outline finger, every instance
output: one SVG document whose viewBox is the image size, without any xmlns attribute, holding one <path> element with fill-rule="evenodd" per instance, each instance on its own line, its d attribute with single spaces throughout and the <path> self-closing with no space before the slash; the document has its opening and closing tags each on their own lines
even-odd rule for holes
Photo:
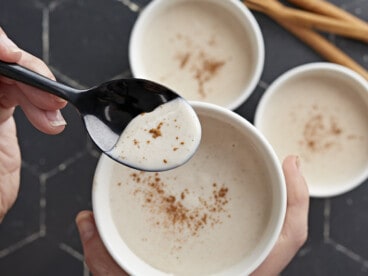
<svg viewBox="0 0 368 276">
<path fill-rule="evenodd" d="M 10 108 L 15 107 L 19 104 L 18 102 L 18 98 L 21 93 L 20 89 L 16 87 L 13 85 L 6 84 L 4 83 L 0 83 L 0 106 L 3 108 Z"/>
<path fill-rule="evenodd" d="M 43 132 L 47 134 L 58 134 L 64 130 L 66 125 L 66 122 L 61 114 L 60 110 L 48 111 L 42 110 L 37 108 L 29 103 L 25 104 L 19 103 L 23 111 L 27 117 L 34 127 Z"/>
<path fill-rule="evenodd" d="M 0 84 L 0 124 L 4 122 L 12 116 L 14 112 L 14 107 L 18 104 L 12 99 L 8 99 L 7 95 L 6 93 L 2 93 L 6 90 L 6 86 Z"/>
<path fill-rule="evenodd" d="M 85 261 L 91 272 L 95 276 L 113 275 L 120 276 L 118 275 L 125 276 L 129 275 L 122 270 L 112 258 L 107 251 L 97 231 L 94 220 L 92 211 L 83 211 L 78 214 L 76 218 L 76 222 L 79 232 L 84 251 Z"/>
<path fill-rule="evenodd" d="M 17 82 L 16 86 L 17 86 L 22 93 L 24 98 L 25 96 L 31 104 L 32 103 L 35 106 L 41 109 L 48 110 L 61 109 L 65 107 L 67 103 L 66 101 L 49 93 L 22 83 Z"/>
<path fill-rule="evenodd" d="M 42 96 L 35 98 L 31 101 L 25 95 L 19 87 L 15 85 L 6 83 L 0 83 L 0 100 L 3 104 L 3 106 L 7 105 L 7 107 L 12 107 L 17 105 L 21 102 L 28 103 L 28 102 L 38 108 L 44 110 L 52 110 L 61 109 L 65 107 L 66 102 L 62 102 L 48 101 L 48 97 L 41 98 Z M 46 93 L 39 91 L 38 90 L 37 94 L 46 94 Z"/>
<path fill-rule="evenodd" d="M 287 209 L 285 221 L 285 225 L 283 229 L 283 236 L 291 236 L 295 239 L 300 241 L 300 243 L 304 243 L 307 235 L 308 218 L 309 200 L 309 193 L 307 184 L 301 172 L 300 160 L 299 157 L 293 156 L 288 156 L 283 163 L 283 169 L 285 177 L 287 188 Z"/>
<path fill-rule="evenodd" d="M 4 31 L 0 27 L 0 60 L 10 62 L 17 63 L 50 79 L 55 80 L 55 78 L 52 73 L 43 61 L 32 55 L 18 48 L 7 36 Z M 24 84 L 19 82 L 14 82 L 14 81 L 4 77 L 0 77 L 0 81 L 8 84 L 12 84 L 16 83 L 25 94 L 29 101 L 39 108 L 47 110 L 58 109 L 65 107 L 66 101 L 60 98 L 48 93 L 40 93 L 41 90 Z"/>
<path fill-rule="evenodd" d="M 65 127 L 66 123 L 61 113 L 58 109 L 52 110 L 44 110 L 37 107 L 30 103 L 27 98 L 22 95 L 22 94 L 16 86 L 12 85 L 0 84 L 0 105 L 4 108 L 11 108 L 19 104 L 27 117 L 34 127 L 43 132 L 49 134 L 57 134 L 63 131 Z"/>
<path fill-rule="evenodd" d="M 10 40 L 1 27 L 0 28 L 0 60 L 7 62 L 10 62 L 15 63 L 19 61 L 22 55 L 21 51 L 11 39 Z"/>
<path fill-rule="evenodd" d="M 15 201 L 19 190 L 20 169 L 21 161 L 20 151 L 17 143 L 15 122 L 13 117 L 9 117 L 5 121 L 0 122 L 0 164 L 1 162 L 0 171 L 0 223 L 9 209 L 11 208 Z M 2 111 L 0 107 L 0 115 Z"/>
<path fill-rule="evenodd" d="M 28 99 L 31 102 L 36 106 L 42 109 L 48 109 L 46 110 L 55 109 L 59 109 L 63 108 L 67 104 L 65 100 L 56 96 L 38 89 L 22 83 L 17 81 L 17 85 Z M 24 51 L 23 51 L 21 60 L 20 58 L 19 64 L 35 72 L 52 80 L 56 80 L 54 76 L 50 70 L 42 60 Z"/>
<path fill-rule="evenodd" d="M 14 108 L 7 108 L 2 106 L 1 103 L 1 98 L 0 101 L 0 124 L 4 122 L 10 118 L 13 114 L 14 112 Z"/>
<path fill-rule="evenodd" d="M 278 275 L 284 269 L 307 239 L 307 234 L 308 224 L 307 224 L 309 204 L 309 194 L 307 185 L 300 169 L 300 162 L 298 157 L 294 156 L 288 156 L 283 163 L 283 168 L 287 189 L 287 207 L 284 224 L 279 239 L 269 255 L 266 259 L 252 274 L 252 276 L 273 275 Z"/>
</svg>

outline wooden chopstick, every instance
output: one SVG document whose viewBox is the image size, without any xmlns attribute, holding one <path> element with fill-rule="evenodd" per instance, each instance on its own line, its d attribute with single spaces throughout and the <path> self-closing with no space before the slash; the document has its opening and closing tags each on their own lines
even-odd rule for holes
<svg viewBox="0 0 368 276">
<path fill-rule="evenodd" d="M 368 80 L 368 73 L 366 69 L 361 66 L 342 51 L 322 36 L 310 29 L 305 27 L 298 26 L 286 21 L 283 17 L 279 17 L 275 14 L 269 14 L 270 17 L 287 30 L 293 34 L 302 41 L 313 49 L 328 61 L 342 65 L 347 67 L 355 71 Z M 253 4 L 246 0 L 243 0 L 243 3 L 249 8 L 253 10 L 259 11 L 259 6 Z"/>
<path fill-rule="evenodd" d="M 338 7 L 333 4 L 323 0 L 287 0 L 297 6 L 309 11 L 327 16 L 334 18 L 343 20 L 358 25 L 368 28 L 368 23 L 365 21 L 342 9 Z"/>
<path fill-rule="evenodd" d="M 368 24 L 367 26 L 360 24 L 351 24 L 348 22 L 340 20 L 327 16 L 321 15 L 284 6 L 284 5 L 277 1 L 269 0 L 247 0 L 243 2 L 254 5 L 252 8 L 272 16 L 276 16 L 291 24 L 294 24 L 319 30 L 359 40 L 368 43 Z"/>
</svg>

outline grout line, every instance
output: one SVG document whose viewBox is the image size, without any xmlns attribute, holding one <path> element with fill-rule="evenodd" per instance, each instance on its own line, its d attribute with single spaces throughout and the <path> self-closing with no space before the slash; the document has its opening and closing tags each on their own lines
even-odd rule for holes
<svg viewBox="0 0 368 276">
<path fill-rule="evenodd" d="M 49 18 L 50 12 L 48 7 L 43 7 L 42 10 L 42 55 L 43 61 L 47 64 L 49 64 L 50 58 L 50 53 L 49 48 L 50 50 L 49 39 Z"/>
<path fill-rule="evenodd" d="M 132 76 L 132 73 L 130 69 L 128 69 L 124 71 L 117 75 L 116 75 L 109 80 L 114 80 L 123 78 L 127 78 Z"/>
<path fill-rule="evenodd" d="M 133 12 L 140 12 L 141 9 L 139 5 L 129 0 L 116 0 L 121 3 L 127 7 Z"/>
<path fill-rule="evenodd" d="M 3 258 L 10 254 L 27 245 L 28 244 L 29 244 L 41 237 L 41 236 L 40 232 L 37 232 L 19 241 L 0 251 L 0 258 Z"/>
<path fill-rule="evenodd" d="M 99 158 L 101 154 L 101 152 L 96 149 L 94 144 L 92 140 L 90 139 L 92 138 L 87 138 L 86 147 L 88 153 L 93 157 Z"/>
<path fill-rule="evenodd" d="M 64 2 L 66 1 L 60 0 L 56 0 L 49 3 L 49 11 L 51 12 L 55 10 L 57 6 L 58 6 Z"/>
<path fill-rule="evenodd" d="M 363 57 L 363 62 L 368 64 L 368 54 L 364 54 Z"/>
<path fill-rule="evenodd" d="M 366 260 L 358 254 L 354 252 L 348 248 L 331 239 L 328 241 L 328 245 L 329 244 L 335 248 L 335 250 L 343 254 L 354 261 L 360 264 L 365 268 L 363 269 L 368 269 L 368 260 Z"/>
<path fill-rule="evenodd" d="M 60 164 L 58 167 L 54 168 L 49 171 L 45 173 L 42 173 L 40 176 L 40 181 L 44 182 L 46 186 L 47 179 L 55 175 L 60 172 L 59 168 Z"/>
<path fill-rule="evenodd" d="M 40 213 L 39 220 L 40 226 L 39 224 L 40 230 L 40 234 L 42 237 L 46 236 L 47 227 L 46 224 L 46 207 L 47 203 L 46 194 L 46 184 L 47 176 L 46 174 L 42 174 L 39 178 L 40 178 L 40 204 L 39 202 L 40 208 Z"/>
<path fill-rule="evenodd" d="M 34 166 L 32 166 L 23 160 L 22 159 L 21 168 L 26 170 L 32 174 L 32 175 L 37 177 L 39 176 L 39 172 L 37 170 Z"/>
<path fill-rule="evenodd" d="M 40 176 L 41 184 L 44 183 L 45 187 L 47 184 L 47 179 L 53 176 L 54 176 L 60 172 L 65 170 L 72 164 L 77 160 L 81 158 L 82 156 L 86 154 L 86 150 L 84 150 L 76 153 L 74 156 L 67 159 L 56 167 L 45 173 L 42 173 Z"/>
<path fill-rule="evenodd" d="M 269 85 L 269 84 L 261 80 L 260 80 L 258 84 L 258 86 L 265 90 L 268 89 Z"/>
<path fill-rule="evenodd" d="M 83 262 L 83 266 L 84 268 L 83 272 L 83 276 L 90 276 L 90 272 L 88 267 L 85 262 Z"/>
<path fill-rule="evenodd" d="M 323 236 L 324 242 L 328 242 L 330 239 L 330 221 L 331 207 L 331 203 L 330 199 L 326 199 L 324 203 L 324 213 L 323 211 L 324 219 L 323 232 Z"/>
<path fill-rule="evenodd" d="M 50 65 L 49 66 L 51 70 L 55 75 L 57 78 L 58 79 L 77 89 L 85 89 L 88 87 L 84 85 L 65 75 L 58 70 L 54 67 Z"/>
<path fill-rule="evenodd" d="M 312 247 L 308 246 L 301 248 L 297 254 L 298 257 L 303 257 L 310 253 L 312 251 Z"/>
<path fill-rule="evenodd" d="M 49 66 L 54 74 L 55 74 L 58 79 L 72 86 L 77 89 L 85 89 L 88 87 L 84 85 L 65 75 L 58 70 L 54 67 L 53 66 Z"/>
<path fill-rule="evenodd" d="M 74 249 L 70 246 L 64 243 L 60 243 L 59 246 L 59 248 L 67 253 L 76 259 L 82 262 L 84 262 L 84 258 L 83 254 L 80 253 Z"/>
</svg>

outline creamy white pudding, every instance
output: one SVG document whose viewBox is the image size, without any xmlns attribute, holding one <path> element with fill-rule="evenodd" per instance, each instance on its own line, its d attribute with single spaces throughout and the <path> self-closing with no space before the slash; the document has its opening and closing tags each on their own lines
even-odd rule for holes
<svg viewBox="0 0 368 276">
<path fill-rule="evenodd" d="M 304 173 L 312 195 L 321 196 L 333 195 L 342 192 L 359 183 L 354 182 L 363 181 L 368 162 L 368 91 L 351 77 L 337 70 L 332 70 L 329 65 L 317 65 L 313 67 L 308 67 L 288 77 L 284 77 L 273 86 L 272 85 L 262 101 L 256 115 L 256 125 L 264 134 L 274 148 L 281 161 L 289 154 L 296 154 L 300 156 Z"/>
<path fill-rule="evenodd" d="M 159 171 L 171 169 L 183 164 L 194 154 L 199 145 L 201 137 L 201 127 L 197 116 L 191 106 L 179 96 L 178 98 L 161 105 L 151 112 L 139 115 L 131 121 L 121 135 L 117 143 L 112 151 L 113 155 L 118 157 L 125 164 L 131 167 L 149 171 Z"/>
<path fill-rule="evenodd" d="M 117 230 L 125 244 L 142 260 L 160 271 L 177 275 L 207 275 L 223 271 L 248 258 L 252 258 L 255 249 L 264 237 L 269 224 L 275 189 L 271 184 L 278 176 L 274 175 L 270 176 L 269 169 L 257 148 L 238 128 L 218 118 L 199 114 L 202 127 L 202 140 L 198 150 L 191 160 L 181 167 L 169 171 L 157 173 L 142 172 L 114 164 L 108 174 L 109 184 L 109 198 L 111 215 Z"/>
<path fill-rule="evenodd" d="M 133 31 L 133 38 L 130 51 L 133 52 L 131 59 L 132 69 L 136 77 L 147 78 L 162 83 L 176 91 L 186 99 L 203 101 L 233 108 L 241 103 L 240 99 L 244 100 L 251 93 L 259 78 L 263 62 L 263 47 L 261 35 L 256 22 L 245 7 L 235 7 L 235 3 L 225 4 L 220 4 L 215 1 L 187 1 L 162 1 L 162 9 L 157 9 L 155 15 L 142 13 L 146 18 L 145 22 L 137 25 Z M 141 29 L 141 33 L 138 34 L 136 29 Z M 233 12 L 228 11 L 230 5 Z"/>
</svg>

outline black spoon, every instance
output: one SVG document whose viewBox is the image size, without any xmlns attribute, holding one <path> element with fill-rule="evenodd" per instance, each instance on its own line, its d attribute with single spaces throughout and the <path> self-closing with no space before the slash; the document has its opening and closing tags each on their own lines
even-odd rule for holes
<svg viewBox="0 0 368 276">
<path fill-rule="evenodd" d="M 125 79 L 113 80 L 92 88 L 84 90 L 79 90 L 49 79 L 19 65 L 0 61 L 0 74 L 7 77 L 24 83 L 48 92 L 66 100 L 75 106 L 80 113 L 82 117 L 89 135 L 98 148 L 115 160 L 125 165 L 131 166 L 112 151 L 120 136 L 130 121 L 138 115 L 146 112 L 150 112 L 159 106 L 180 97 L 179 95 L 167 88 L 151 81 L 140 79 Z"/>
</svg>

